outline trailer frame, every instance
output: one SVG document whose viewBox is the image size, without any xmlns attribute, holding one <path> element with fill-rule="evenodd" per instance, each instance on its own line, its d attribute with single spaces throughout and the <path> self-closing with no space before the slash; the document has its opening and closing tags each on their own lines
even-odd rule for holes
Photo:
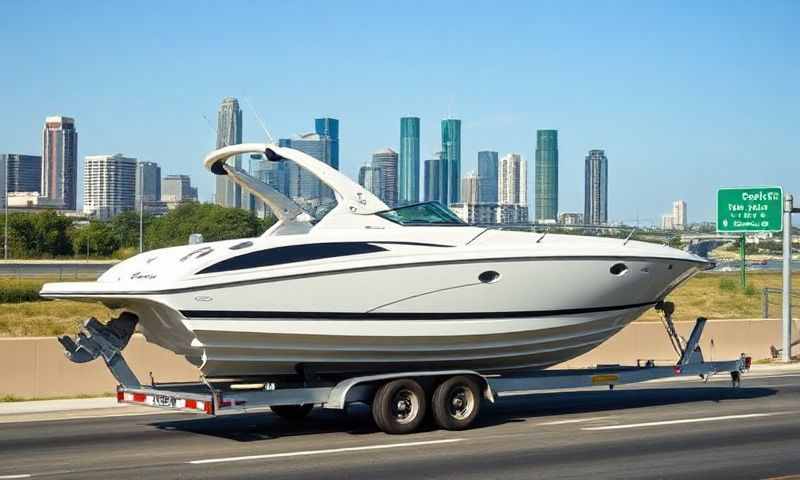
<svg viewBox="0 0 800 480">
<path fill-rule="evenodd" d="M 136 379 L 119 351 L 102 356 L 110 370 L 120 383 L 117 389 L 117 402 L 178 411 L 222 416 L 270 411 L 271 407 L 317 405 L 324 408 L 342 410 L 354 403 L 370 404 L 381 386 L 396 380 L 410 379 L 432 386 L 454 378 L 472 378 L 480 388 L 483 398 L 492 403 L 505 396 L 603 388 L 612 390 L 617 385 L 632 384 L 670 378 L 698 377 L 704 381 L 720 373 L 729 373 L 733 388 L 740 386 L 741 374 L 750 368 L 750 358 L 743 354 L 735 360 L 705 362 L 698 344 L 707 319 L 699 317 L 689 338 L 681 348 L 679 361 L 673 365 L 659 366 L 652 360 L 640 361 L 635 366 L 606 365 L 583 369 L 543 370 L 514 375 L 485 375 L 472 370 L 420 370 L 350 377 L 333 384 L 307 384 L 285 388 L 273 383 L 253 384 L 231 380 L 214 380 L 201 377 L 201 382 L 171 383 L 144 385 Z"/>
</svg>

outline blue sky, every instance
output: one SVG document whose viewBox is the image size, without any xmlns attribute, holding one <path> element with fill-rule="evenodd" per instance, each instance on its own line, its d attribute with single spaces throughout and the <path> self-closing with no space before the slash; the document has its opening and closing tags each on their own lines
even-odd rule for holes
<svg viewBox="0 0 800 480">
<path fill-rule="evenodd" d="M 162 164 L 163 173 L 190 173 L 204 199 L 212 194 L 212 176 L 201 168 L 201 159 L 215 141 L 204 115 L 215 122 L 218 102 L 228 94 L 242 99 L 245 140 L 262 141 L 264 136 L 248 103 L 259 112 L 276 138 L 312 130 L 315 116 L 339 117 L 342 170 L 352 176 L 376 149 L 399 146 L 399 117 L 411 114 L 422 118 L 422 152 L 425 159 L 440 148 L 439 121 L 449 115 L 463 120 L 462 172 L 474 170 L 478 149 L 523 153 L 532 173 L 536 129 L 558 128 L 560 147 L 560 211 L 582 211 L 584 157 L 590 148 L 605 148 L 609 159 L 609 218 L 616 220 L 653 222 L 679 198 L 687 200 L 690 221 L 713 219 L 715 190 L 721 186 L 775 184 L 800 195 L 800 137 L 798 127 L 800 72 L 800 1 L 518 2 L 411 1 L 237 2 L 52 2 L 5 0 L 0 17 L 0 109 L 0 152 L 39 153 L 44 116 L 58 114 L 76 117 L 81 156 L 119 152 Z"/>
</svg>

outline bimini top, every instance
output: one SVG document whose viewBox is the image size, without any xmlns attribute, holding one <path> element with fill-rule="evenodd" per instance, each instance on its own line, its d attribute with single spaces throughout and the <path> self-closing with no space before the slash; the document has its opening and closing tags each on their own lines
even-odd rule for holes
<svg viewBox="0 0 800 480">
<path fill-rule="evenodd" d="M 426 203 L 391 209 L 376 196 L 335 169 L 311 156 L 295 149 L 277 146 L 273 144 L 250 143 L 228 146 L 211 152 L 204 160 L 205 167 L 215 174 L 228 176 L 231 180 L 263 201 L 272 211 L 279 220 L 278 225 L 267 233 L 306 233 L 318 221 L 296 203 L 281 192 L 226 162 L 231 157 L 244 154 L 261 154 L 271 162 L 290 161 L 312 174 L 331 189 L 335 195 L 336 207 L 325 215 L 319 226 L 342 227 L 377 227 L 386 228 L 407 225 L 465 225 L 460 219 L 447 209 L 435 203 Z"/>
</svg>

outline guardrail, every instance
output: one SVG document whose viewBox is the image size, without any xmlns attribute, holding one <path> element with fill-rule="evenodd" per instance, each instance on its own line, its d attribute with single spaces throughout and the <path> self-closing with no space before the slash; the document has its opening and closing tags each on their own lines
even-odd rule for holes
<svg viewBox="0 0 800 480">
<path fill-rule="evenodd" d="M 769 318 L 770 294 L 782 295 L 783 291 L 782 288 L 766 287 L 762 289 L 762 310 L 763 318 Z M 791 290 L 791 297 L 796 297 L 800 298 L 800 290 Z M 780 304 L 780 297 L 776 303 Z"/>
<path fill-rule="evenodd" d="M 92 280 L 97 278 L 114 265 L 112 262 L 104 263 L 50 263 L 34 262 L 30 263 L 22 262 L 14 262 L 12 263 L 0 263 L 0 278 L 14 278 L 18 279 L 29 278 L 43 278 L 63 280 L 75 280 L 79 279 Z"/>
</svg>

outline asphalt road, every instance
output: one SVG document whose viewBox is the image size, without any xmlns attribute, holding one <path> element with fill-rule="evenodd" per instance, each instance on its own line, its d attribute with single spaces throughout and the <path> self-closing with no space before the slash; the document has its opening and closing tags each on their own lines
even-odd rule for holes
<svg viewBox="0 0 800 480">
<path fill-rule="evenodd" d="M 664 383 L 599 391 L 506 398 L 483 409 L 476 428 L 462 432 L 428 430 L 414 435 L 390 436 L 376 431 L 365 408 L 355 408 L 348 414 L 317 409 L 303 424 L 292 424 L 268 414 L 215 419 L 174 414 L 121 416 L 72 420 L 0 423 L 0 478 L 52 477 L 65 478 L 368 478 L 372 479 L 447 478 L 675 478 L 730 479 L 775 478 L 800 474 L 800 373 L 775 373 L 768 376 L 745 376 L 741 389 L 731 389 L 724 378 L 706 385 L 699 382 Z"/>
</svg>

